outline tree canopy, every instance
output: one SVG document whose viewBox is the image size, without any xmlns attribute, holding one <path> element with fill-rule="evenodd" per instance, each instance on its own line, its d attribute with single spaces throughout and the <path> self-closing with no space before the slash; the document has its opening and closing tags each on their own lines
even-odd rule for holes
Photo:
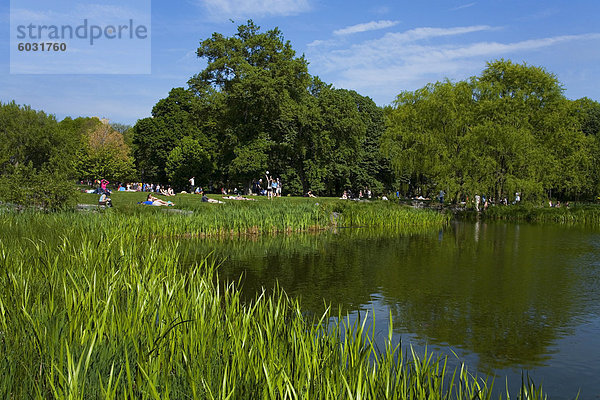
<svg viewBox="0 0 600 400">
<path fill-rule="evenodd" d="M 184 140 L 188 149 L 192 143 L 202 151 L 189 152 L 186 164 L 204 166 L 195 170 L 187 168 L 187 174 L 201 176 L 205 184 L 230 185 L 249 187 L 253 179 L 260 179 L 268 169 L 271 174 L 282 178 L 286 193 L 300 194 L 310 190 L 319 194 L 338 194 L 346 188 L 372 187 L 383 191 L 384 184 L 380 180 L 389 177 L 380 161 L 379 138 L 384 131 L 383 112 L 370 99 L 348 90 L 336 89 L 308 73 L 308 64 L 303 56 L 298 57 L 292 47 L 277 28 L 263 32 L 251 21 L 238 27 L 236 35 L 226 37 L 218 33 L 200 43 L 196 54 L 207 61 L 206 68 L 189 79 L 187 88 L 173 89 L 167 98 L 159 101 L 153 110 L 153 116 L 139 121 L 134 128 L 134 142 L 137 165 L 147 178 L 167 182 L 174 173 L 175 158 L 181 160 L 180 149 Z"/>
<path fill-rule="evenodd" d="M 176 87 L 153 107 L 151 117 L 138 120 L 134 127 L 88 118 L 66 118 L 59 123 L 53 116 L 14 103 L 0 104 L 0 176 L 35 177 L 43 171 L 68 178 L 106 178 L 112 181 L 138 180 L 172 185 L 177 189 L 184 189 L 193 175 L 200 186 L 249 188 L 268 171 L 283 182 L 284 194 L 339 195 L 345 190 L 371 189 L 376 195 L 398 190 L 404 194 L 432 196 L 442 190 L 451 201 L 463 201 L 477 194 L 496 199 L 512 201 L 518 192 L 524 200 L 538 200 L 549 197 L 565 199 L 595 199 L 600 188 L 600 103 L 587 98 L 568 100 L 557 77 L 543 68 L 504 60 L 490 61 L 481 74 L 462 81 L 443 80 L 413 91 L 402 91 L 390 107 L 380 108 L 371 99 L 351 90 L 336 88 L 309 73 L 307 59 L 297 54 L 278 28 L 264 31 L 250 20 L 229 37 L 216 33 L 200 42 L 196 55 L 206 61 L 206 67 L 188 80 L 187 87 Z"/>
<path fill-rule="evenodd" d="M 597 169 L 595 160 L 598 156 L 597 140 L 582 131 L 583 121 L 593 130 L 591 104 L 585 107 L 565 98 L 562 87 L 555 76 L 542 68 L 499 60 L 490 63 L 480 76 L 454 83 L 450 81 L 438 82 L 415 91 L 401 93 L 387 113 L 389 127 L 383 138 L 383 150 L 390 157 L 395 173 L 407 177 L 412 183 L 411 191 L 421 189 L 430 192 L 444 190 L 452 199 L 459 200 L 479 194 L 500 200 L 506 198 L 512 200 L 518 191 L 524 198 L 534 199 L 550 195 L 568 198 L 594 195 L 596 188 Z"/>
</svg>

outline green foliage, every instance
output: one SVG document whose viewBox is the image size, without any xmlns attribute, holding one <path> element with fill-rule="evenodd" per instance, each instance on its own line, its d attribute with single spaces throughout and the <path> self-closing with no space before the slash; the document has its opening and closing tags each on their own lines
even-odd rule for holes
<svg viewBox="0 0 600 400">
<path fill-rule="evenodd" d="M 111 181 L 126 181 L 135 178 L 135 169 L 130 146 L 126 144 L 123 134 L 116 130 L 109 124 L 101 121 L 97 118 L 80 118 L 74 120 L 66 118 L 58 124 L 60 129 L 72 136 L 78 138 L 79 144 L 76 155 L 76 169 L 77 177 L 91 180 L 105 178 Z"/>
<path fill-rule="evenodd" d="M 590 196 L 594 195 L 597 167 L 597 140 L 583 133 L 578 107 L 563 96 L 562 89 L 555 76 L 540 68 L 500 60 L 489 63 L 481 76 L 457 83 L 447 81 L 429 85 L 414 92 L 403 92 L 398 96 L 394 108 L 387 110 L 389 127 L 383 140 L 383 149 L 390 158 L 395 172 L 411 181 L 411 190 L 416 191 L 420 188 L 427 195 L 443 189 L 450 198 L 459 201 L 478 193 L 499 200 L 505 198 L 513 200 L 515 192 L 520 192 L 525 199 L 532 200 L 544 197 L 551 192 L 556 196 L 567 197 Z"/>
<path fill-rule="evenodd" d="M 576 106 L 578 111 L 578 115 L 580 119 L 581 127 L 582 132 L 586 135 L 592 135 L 597 137 L 600 133 L 600 103 L 587 98 L 583 98 L 575 101 Z"/>
<path fill-rule="evenodd" d="M 137 167 L 144 181 L 153 181 L 167 184 L 168 180 L 166 167 L 171 151 L 176 148 L 184 137 L 189 137 L 197 141 L 208 154 L 209 158 L 214 159 L 213 142 L 203 129 L 203 124 L 210 122 L 210 118 L 205 118 L 206 111 L 202 101 L 192 91 L 181 88 L 173 88 L 168 97 L 159 101 L 152 110 L 152 118 L 146 118 L 138 121 L 133 129 L 133 138 L 134 156 Z"/>
<path fill-rule="evenodd" d="M 591 204 L 577 205 L 567 207 L 563 206 L 559 208 L 541 207 L 530 204 L 525 204 L 521 205 L 513 205 L 506 207 L 491 207 L 479 214 L 479 217 L 492 220 L 524 221 L 524 222 L 547 223 L 573 224 L 582 225 L 597 226 L 600 222 L 600 206 Z M 476 218 L 478 215 L 473 211 L 469 211 L 458 215 L 467 218 Z"/>
<path fill-rule="evenodd" d="M 27 106 L 19 106 L 13 102 L 8 104 L 0 104 L 0 200 L 21 207 L 29 207 L 46 210 L 54 210 L 70 208 L 74 205 L 74 189 L 69 180 L 75 176 L 76 154 L 80 142 L 78 137 L 61 128 L 53 116 L 49 116 L 42 112 L 33 110 Z"/>
<path fill-rule="evenodd" d="M 202 147 L 199 142 L 191 137 L 187 136 L 181 140 L 180 144 L 171 151 L 167 160 L 166 171 L 170 181 L 178 190 L 187 189 L 189 185 L 188 181 L 191 177 L 195 177 L 198 182 L 205 181 L 212 169 L 211 162 L 207 153 Z"/>
<path fill-rule="evenodd" d="M 146 193 L 140 192 L 136 193 L 116 192 L 111 195 L 115 214 L 106 214 L 106 218 L 111 220 L 114 226 L 130 227 L 139 232 L 149 229 L 160 232 L 163 237 L 196 236 L 219 236 L 315 231 L 338 227 L 347 227 L 358 226 L 393 229 L 397 233 L 413 234 L 440 228 L 448 223 L 449 217 L 431 210 L 418 210 L 391 202 L 378 201 L 374 202 L 357 202 L 326 198 L 278 198 L 270 202 L 264 196 L 255 201 L 241 201 L 224 199 L 220 196 L 212 196 L 225 204 L 218 204 L 201 202 L 200 195 L 182 194 L 167 199 L 174 201 L 177 210 L 142 206 L 135 203 L 145 200 Z M 79 203 L 97 204 L 97 195 L 80 194 Z M 131 215 L 141 217 L 138 223 L 125 218 Z"/>
<path fill-rule="evenodd" d="M 2 348 L 0 394 L 4 398 L 103 398 L 107 399 L 124 398 L 148 399 L 279 398 L 351 399 L 362 398 L 458 399 L 491 398 L 491 387 L 487 381 L 470 374 L 464 365 L 453 372 L 447 369 L 446 360 L 434 358 L 432 354 L 403 354 L 399 345 L 392 340 L 393 327 L 391 323 L 384 348 L 378 350 L 374 333 L 363 320 L 352 323 L 343 315 L 327 309 L 315 317 L 305 315 L 297 302 L 277 288 L 273 294 L 259 293 L 251 302 L 244 302 L 235 283 L 221 287 L 216 281 L 214 265 L 205 260 L 190 266 L 182 261 L 185 257 L 173 242 L 143 239 L 161 234 L 159 230 L 147 229 L 143 231 L 115 225 L 102 214 L 66 214 L 43 216 L 23 214 L 0 219 L 0 232 L 11 237 L 10 241 L 0 240 L 0 261 L 7 272 L 0 275 L 0 327 Z M 529 381 L 523 382 L 519 398 L 543 398 L 543 393 Z M 53 238 L 38 239 L 41 226 L 61 233 Z"/>
<path fill-rule="evenodd" d="M 252 180 L 253 177 L 261 176 L 262 172 L 268 170 L 269 160 L 269 154 L 272 144 L 268 139 L 259 137 L 235 148 L 234 153 L 234 157 L 231 161 L 227 169 L 228 175 L 237 181 L 247 182 Z"/>
<path fill-rule="evenodd" d="M 49 170 L 44 168 L 40 170 L 36 170 L 31 162 L 25 165 L 21 164 L 15 167 L 11 173 L 7 173 L 0 176 L 0 200 L 22 209 L 25 208 L 32 208 L 37 210 L 54 211 L 71 209 L 75 207 L 76 203 L 77 194 L 73 185 L 65 174 L 55 170 Z"/>
<path fill-rule="evenodd" d="M 189 89 L 174 88 L 167 98 L 158 102 L 153 111 L 153 117 L 138 121 L 134 129 L 135 156 L 138 167 L 148 179 L 166 181 L 169 176 L 162 173 L 170 153 L 186 135 L 197 139 L 215 165 L 215 169 L 208 179 L 217 185 L 247 187 L 252 180 L 262 178 L 268 169 L 274 177 L 282 177 L 284 193 L 305 194 L 309 189 L 318 194 L 339 195 L 345 188 L 361 189 L 368 187 L 382 192 L 391 177 L 379 150 L 379 140 L 384 128 L 382 111 L 369 99 L 351 91 L 335 89 L 308 74 L 307 61 L 302 57 L 297 57 L 291 45 L 277 28 L 263 32 L 250 20 L 246 25 L 239 26 L 236 34 L 229 38 L 217 33 L 200 43 L 197 54 L 208 62 L 206 68 L 188 81 Z"/>
<path fill-rule="evenodd" d="M 54 116 L 48 115 L 41 111 L 32 110 L 29 106 L 19 106 L 14 102 L 6 104 L 0 103 L 0 174 L 10 173 L 15 166 L 31 163 L 32 167 L 38 169 L 47 165 L 51 165 L 68 174 L 74 171 L 75 152 L 79 146 L 79 138 L 60 128 Z"/>
</svg>

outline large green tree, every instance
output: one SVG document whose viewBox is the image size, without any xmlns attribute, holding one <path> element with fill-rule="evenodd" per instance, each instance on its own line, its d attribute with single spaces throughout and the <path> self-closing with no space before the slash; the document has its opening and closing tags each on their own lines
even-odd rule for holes
<svg viewBox="0 0 600 400">
<path fill-rule="evenodd" d="M 159 101 L 153 108 L 151 118 L 146 118 L 138 121 L 133 129 L 133 140 L 134 154 L 138 170 L 145 181 L 153 181 L 167 184 L 168 180 L 166 168 L 170 152 L 179 145 L 182 139 L 189 136 L 195 140 L 211 154 L 214 145 L 210 135 L 207 135 L 203 129 L 203 120 L 206 116 L 205 107 L 198 97 L 193 91 L 182 88 L 173 88 L 168 97 Z"/>
<path fill-rule="evenodd" d="M 532 199 L 547 195 L 569 197 L 592 194 L 595 141 L 583 134 L 577 107 L 564 97 L 562 87 L 554 75 L 541 68 L 500 60 L 489 63 L 481 76 L 455 83 L 448 81 L 431 84 L 414 92 L 404 92 L 399 95 L 393 108 L 387 112 L 389 127 L 383 139 L 383 149 L 390 158 L 397 174 L 409 177 L 413 190 L 432 194 L 444 189 L 455 201 L 478 193 L 497 199 L 512 198 L 515 192 L 521 192 L 525 198 Z"/>
<path fill-rule="evenodd" d="M 223 175 L 221 180 L 247 184 L 252 177 L 261 177 L 268 168 L 277 174 L 283 173 L 281 164 L 286 152 L 283 126 L 288 126 L 288 117 L 299 109 L 306 96 L 306 89 L 310 81 L 306 60 L 302 57 L 297 57 L 289 42 L 285 41 L 282 34 L 277 28 L 264 32 L 250 20 L 246 25 L 240 25 L 235 36 L 229 37 L 216 33 L 201 43 L 197 52 L 198 56 L 207 60 L 207 68 L 190 79 L 189 86 L 198 93 L 205 93 L 207 87 L 219 93 L 221 110 L 218 121 L 218 131 L 220 147 L 219 168 Z"/>
<path fill-rule="evenodd" d="M 251 20 L 230 37 L 217 33 L 200 43 L 197 54 L 207 62 L 206 68 L 188 80 L 189 89 L 176 88 L 153 108 L 153 117 L 138 121 L 134 130 L 134 145 L 138 167 L 150 179 L 162 181 L 170 179 L 164 171 L 170 154 L 188 136 L 197 141 L 214 165 L 212 173 L 207 179 L 216 184 L 248 187 L 252 180 L 262 178 L 268 169 L 271 175 L 282 178 L 285 193 L 302 194 L 309 190 L 319 194 L 339 194 L 346 188 L 358 189 L 368 187 L 381 191 L 390 175 L 378 147 L 384 127 L 383 112 L 369 99 L 351 91 L 337 89 L 308 74 L 308 64 L 303 56 L 297 56 L 291 45 L 277 28 L 262 32 Z"/>
<path fill-rule="evenodd" d="M 79 138 L 80 144 L 77 150 L 76 170 L 78 178 L 89 179 L 96 179 L 105 178 L 111 181 L 126 181 L 133 180 L 136 176 L 131 148 L 125 141 L 123 134 L 116 130 L 107 121 L 102 121 L 95 117 L 91 118 L 80 118 L 73 119 L 67 117 L 59 123 L 60 129 L 75 137 Z"/>
<path fill-rule="evenodd" d="M 187 189 L 189 185 L 188 181 L 191 177 L 195 177 L 195 181 L 201 182 L 205 182 L 212 171 L 213 167 L 210 156 L 197 140 L 190 136 L 186 136 L 180 141 L 179 145 L 171 151 L 167 160 L 166 168 L 166 172 L 172 185 L 179 190 Z"/>
<path fill-rule="evenodd" d="M 61 129 L 54 116 L 46 114 L 42 111 L 37 111 L 28 106 L 20 106 L 13 102 L 5 104 L 0 103 L 0 174 L 10 172 L 14 166 L 30 163 L 33 168 L 39 169 L 46 166 L 51 166 L 69 173 L 74 172 L 75 160 L 75 153 L 80 144 L 80 138 L 76 135 L 71 135 L 69 131 Z"/>
</svg>

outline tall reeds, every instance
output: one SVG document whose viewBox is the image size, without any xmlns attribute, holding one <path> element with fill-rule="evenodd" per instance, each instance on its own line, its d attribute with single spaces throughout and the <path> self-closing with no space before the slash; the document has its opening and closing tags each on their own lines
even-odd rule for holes
<svg viewBox="0 0 600 400">
<path fill-rule="evenodd" d="M 243 301 L 235 283 L 220 286 L 215 265 L 205 260 L 191 265 L 181 261 L 188 257 L 175 240 L 164 240 L 160 237 L 189 232 L 202 224 L 187 216 L 142 211 L 131 215 L 113 212 L 86 214 L 5 214 L 0 222 L 0 338 L 0 398 L 115 399 L 377 399 L 457 399 L 490 398 L 491 390 L 486 381 L 470 375 L 464 366 L 456 371 L 447 371 L 445 360 L 435 358 L 430 354 L 403 354 L 399 343 L 392 343 L 392 326 L 384 349 L 375 346 L 374 333 L 364 320 L 352 324 L 342 313 L 328 309 L 316 317 L 304 313 L 299 303 L 277 288 L 273 293 L 260 292 L 252 302 Z M 525 386 L 517 398 L 543 398 L 541 392 Z"/>
<path fill-rule="evenodd" d="M 31 213 L 15 214 L 7 213 L 1 224 L 22 225 L 15 228 L 26 236 L 37 232 L 24 232 L 29 220 L 36 219 L 37 226 L 46 225 L 51 231 L 61 230 L 65 226 L 75 227 L 83 232 L 104 230 L 108 227 L 118 231 L 126 230 L 135 237 L 149 236 L 158 238 L 182 236 L 189 237 L 247 235 L 271 233 L 316 231 L 330 228 L 349 227 L 366 227 L 392 229 L 399 233 L 417 233 L 443 227 L 449 220 L 449 216 L 428 210 L 418 210 L 385 202 L 371 203 L 363 203 L 335 201 L 295 201 L 289 202 L 285 199 L 271 202 L 263 201 L 253 202 L 235 201 L 225 204 L 203 203 L 197 202 L 191 204 L 189 209 L 161 208 L 131 204 L 81 215 L 74 213 L 59 213 L 53 214 Z"/>
</svg>

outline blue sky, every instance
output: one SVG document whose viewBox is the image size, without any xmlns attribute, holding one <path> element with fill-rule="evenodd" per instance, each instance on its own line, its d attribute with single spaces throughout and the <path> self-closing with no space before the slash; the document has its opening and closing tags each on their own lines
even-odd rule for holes
<svg viewBox="0 0 600 400">
<path fill-rule="evenodd" d="M 278 26 L 297 52 L 307 57 L 310 73 L 337 87 L 351 89 L 374 99 L 378 105 L 390 104 L 402 90 L 413 90 L 441 79 L 461 80 L 480 73 L 487 61 L 503 58 L 540 66 L 557 75 L 564 86 L 566 96 L 573 99 L 583 97 L 600 100 L 600 2 L 596 0 L 578 1 L 517 1 L 509 0 L 473 1 L 400 1 L 374 0 L 370 2 L 354 0 L 186 0 L 170 2 L 155 0 L 151 2 L 151 74 L 119 75 L 110 70 L 105 74 L 10 74 L 10 25 L 11 9 L 8 2 L 0 3 L 0 102 L 16 101 L 53 114 L 59 119 L 69 116 L 100 116 L 115 122 L 133 124 L 138 119 L 149 116 L 153 105 L 174 87 L 185 86 L 190 77 L 204 68 L 205 63 L 194 55 L 199 42 L 215 32 L 232 35 L 239 24 L 251 18 L 264 29 Z M 99 9 L 109 1 L 89 0 L 77 4 Z M 26 0 L 44 4 L 45 10 L 53 5 L 46 0 Z M 11 0 L 13 8 L 22 0 Z"/>
</svg>

